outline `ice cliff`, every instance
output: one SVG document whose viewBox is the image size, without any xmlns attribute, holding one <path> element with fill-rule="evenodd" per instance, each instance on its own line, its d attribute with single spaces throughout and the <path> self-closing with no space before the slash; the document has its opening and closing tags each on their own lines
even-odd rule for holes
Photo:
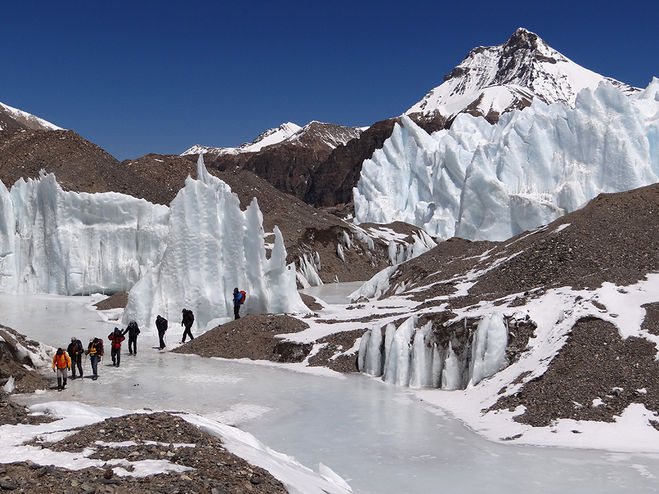
<svg viewBox="0 0 659 494">
<path fill-rule="evenodd" d="M 307 311 L 296 290 L 295 271 L 285 263 L 286 253 L 281 235 L 277 229 L 270 259 L 266 257 L 261 213 L 255 200 L 244 212 L 229 186 L 207 172 L 200 157 L 197 180 L 190 178 L 169 207 L 151 204 L 147 201 L 116 193 L 89 194 L 65 191 L 57 184 L 54 175 L 42 173 L 38 180 L 20 180 L 9 190 L 0 181 L 0 293 L 43 293 L 74 295 L 102 292 L 130 291 L 124 320 L 135 319 L 141 325 L 151 326 L 157 312 L 174 322 L 179 322 L 182 307 L 195 311 L 196 325 L 203 328 L 211 320 L 228 317 L 232 312 L 231 300 L 233 287 L 247 290 L 248 296 L 243 312 L 280 312 Z"/>
<path fill-rule="evenodd" d="M 184 189 L 180 190 L 170 206 L 167 246 L 160 262 L 131 289 L 123 321 L 135 320 L 140 324 L 152 324 L 158 313 L 176 323 L 180 321 L 182 307 L 191 308 L 195 314 L 195 323 L 203 328 L 212 321 L 233 317 L 233 290 L 235 286 L 248 293 L 243 312 L 308 312 L 297 291 L 294 265 L 286 266 L 286 253 L 281 233 L 275 226 L 275 239 L 270 258 L 266 258 L 262 215 L 255 198 L 245 211 L 241 211 L 239 201 L 227 184 L 206 172 L 201 155 L 198 164 L 198 180 L 187 177 Z"/>
<path fill-rule="evenodd" d="M 561 103 L 548 105 L 536 98 L 529 108 L 504 114 L 497 124 L 490 125 L 484 118 L 463 114 L 457 116 L 450 129 L 428 134 L 405 115 L 382 148 L 363 164 L 360 178 L 354 193 L 356 222 L 388 223 L 399 220 L 420 226 L 430 234 L 444 239 L 456 236 L 471 239 L 502 240 L 555 219 L 580 207 L 599 193 L 624 191 L 659 181 L 659 79 L 655 79 L 644 91 L 627 95 L 604 81 L 595 90 L 585 89 L 578 94 L 574 107 Z"/>
<path fill-rule="evenodd" d="M 432 330 L 432 321 L 420 326 L 418 316 L 412 316 L 397 327 L 391 323 L 382 328 L 376 327 L 367 331 L 361 339 L 358 357 L 358 366 L 360 371 L 377 377 L 381 376 L 383 381 L 397 385 L 417 388 L 432 387 L 450 390 L 463 389 L 493 375 L 507 365 L 505 353 L 508 339 L 508 328 L 503 316 L 499 313 L 493 313 L 481 318 L 470 338 L 465 324 L 465 329 L 459 337 L 457 333 L 447 339 Z"/>
<path fill-rule="evenodd" d="M 70 295 L 127 290 L 140 278 L 145 271 L 158 262 L 165 248 L 169 208 L 117 193 L 90 194 L 65 191 L 57 184 L 54 175 L 42 173 L 38 180 L 18 180 L 9 191 L 0 181 L 0 291 L 7 293 L 46 293 Z"/>
</svg>

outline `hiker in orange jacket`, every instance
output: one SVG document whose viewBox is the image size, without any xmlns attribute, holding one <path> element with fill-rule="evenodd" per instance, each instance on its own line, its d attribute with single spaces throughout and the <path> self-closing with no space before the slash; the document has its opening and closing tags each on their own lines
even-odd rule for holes
<svg viewBox="0 0 659 494">
<path fill-rule="evenodd" d="M 62 391 L 66 387 L 67 381 L 67 372 L 71 367 L 71 361 L 68 354 L 61 348 L 57 348 L 57 352 L 53 358 L 52 366 L 53 370 L 57 375 L 58 391 Z"/>
</svg>

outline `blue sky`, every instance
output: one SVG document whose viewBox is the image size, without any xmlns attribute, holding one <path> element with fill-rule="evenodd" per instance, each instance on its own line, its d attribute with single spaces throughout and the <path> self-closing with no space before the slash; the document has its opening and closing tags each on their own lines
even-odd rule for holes
<svg viewBox="0 0 659 494">
<path fill-rule="evenodd" d="M 302 126 L 311 120 L 363 126 L 399 114 L 419 100 L 475 46 L 501 44 L 521 25 L 537 33 L 554 48 L 586 68 L 644 88 L 659 71 L 658 2 L 536 2 L 346 1 L 322 2 L 187 2 L 6 2 L 0 32 L 0 101 L 35 114 L 82 135 L 122 160 L 150 153 L 179 153 L 195 143 L 227 147 L 251 140 L 264 130 L 289 120 Z"/>
</svg>

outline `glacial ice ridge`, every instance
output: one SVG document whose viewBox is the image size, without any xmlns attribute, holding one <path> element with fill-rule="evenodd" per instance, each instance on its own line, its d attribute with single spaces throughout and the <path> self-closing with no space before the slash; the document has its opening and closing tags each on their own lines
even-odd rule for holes
<svg viewBox="0 0 659 494">
<path fill-rule="evenodd" d="M 196 327 L 205 328 L 209 322 L 233 317 L 232 292 L 235 286 L 248 292 L 248 298 L 241 312 L 308 312 L 297 292 L 294 266 L 286 266 L 286 253 L 281 233 L 275 228 L 275 241 L 269 259 L 266 255 L 261 213 L 255 199 L 244 212 L 228 185 L 208 173 L 200 156 L 198 163 L 198 179 L 187 178 L 185 186 L 168 207 L 114 192 L 92 194 L 63 191 L 53 175 L 42 172 L 39 179 L 18 180 L 9 191 L 0 181 L 0 293 L 43 293 L 69 295 L 130 291 L 123 323 L 135 319 L 141 326 L 152 327 L 157 313 L 174 322 L 179 322 L 184 307 L 194 310 Z"/>
<path fill-rule="evenodd" d="M 562 103 L 548 105 L 537 99 L 527 108 L 502 115 L 498 123 L 491 126 L 484 118 L 463 114 L 457 116 L 450 129 L 428 134 L 405 115 L 395 127 L 391 137 L 363 165 L 358 185 L 353 190 L 356 222 L 390 223 L 399 220 L 424 228 L 430 235 L 444 239 L 455 236 L 475 240 L 502 240 L 551 221 L 582 206 L 596 195 L 633 189 L 659 181 L 659 79 L 655 78 L 645 90 L 628 96 L 605 81 L 594 90 L 584 89 L 578 94 L 574 108 Z"/>
</svg>

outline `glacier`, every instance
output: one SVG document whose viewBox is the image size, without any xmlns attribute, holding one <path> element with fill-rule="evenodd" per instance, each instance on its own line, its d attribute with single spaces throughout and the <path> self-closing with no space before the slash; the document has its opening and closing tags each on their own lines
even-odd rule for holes
<svg viewBox="0 0 659 494">
<path fill-rule="evenodd" d="M 396 327 L 392 322 L 383 327 L 374 327 L 365 332 L 361 339 L 358 354 L 358 371 L 377 377 L 381 377 L 383 381 L 395 385 L 416 388 L 441 388 L 447 390 L 463 389 L 477 384 L 484 379 L 493 375 L 507 365 L 506 350 L 508 339 L 508 326 L 502 313 L 494 312 L 481 317 L 475 330 L 467 330 L 467 321 L 463 320 L 465 330 L 461 337 L 456 334 L 443 341 L 442 330 L 433 330 L 433 325 L 431 321 L 421 325 L 419 316 L 411 316 Z"/>
<path fill-rule="evenodd" d="M 274 229 L 275 239 L 269 260 L 266 256 L 262 214 L 255 198 L 245 211 L 241 211 L 239 200 L 226 183 L 206 171 L 201 154 L 198 160 L 198 179 L 187 178 L 184 186 L 171 203 L 167 247 L 159 263 L 147 272 L 131 290 L 123 317 L 124 324 L 133 319 L 141 325 L 152 324 L 157 314 L 176 322 L 181 316 L 181 309 L 185 307 L 195 312 L 195 324 L 202 329 L 233 317 L 233 288 L 237 287 L 248 293 L 243 312 L 252 313 L 310 312 L 301 299 L 297 291 L 295 266 L 286 264 L 286 253 L 283 238 L 278 228 Z"/>
<path fill-rule="evenodd" d="M 88 194 L 65 191 L 57 183 L 54 175 L 41 173 L 39 179 L 18 180 L 10 191 L 0 181 L 0 292 L 24 294 L 29 293 L 45 293 L 67 295 L 77 295 L 93 293 L 111 293 L 129 290 L 149 268 L 157 263 L 164 252 L 168 228 L 169 208 L 117 193 Z"/>
<path fill-rule="evenodd" d="M 386 223 L 402 221 L 424 228 L 430 235 L 444 239 L 456 236 L 473 240 L 502 240 L 551 221 L 582 206 L 599 193 L 624 191 L 659 181 L 659 79 L 655 78 L 645 90 L 628 95 L 607 82 L 601 82 L 595 90 L 585 88 L 578 94 L 573 107 L 563 103 L 547 104 L 536 98 L 530 107 L 502 115 L 498 123 L 492 125 L 483 118 L 460 113 L 450 128 L 429 134 L 404 115 L 385 145 L 363 163 L 360 179 L 353 191 L 356 223 Z"/>
<path fill-rule="evenodd" d="M 255 199 L 244 212 L 228 185 L 208 173 L 200 156 L 198 163 L 198 179 L 189 178 L 169 207 L 113 192 L 92 194 L 66 191 L 60 187 L 53 174 L 41 173 L 39 179 L 18 180 L 9 191 L 0 181 L 0 292 L 19 294 L 42 293 L 68 295 L 129 291 L 128 304 L 124 313 L 124 323 L 134 319 L 142 326 L 151 327 L 157 313 L 177 323 L 183 306 L 194 311 L 198 328 L 204 328 L 211 322 L 223 321 L 232 316 L 232 293 L 234 286 L 246 290 L 248 295 L 243 312 L 309 312 L 297 293 L 294 266 L 286 264 L 286 253 L 281 233 L 275 228 L 275 239 L 269 259 L 266 254 L 261 212 Z"/>
</svg>

